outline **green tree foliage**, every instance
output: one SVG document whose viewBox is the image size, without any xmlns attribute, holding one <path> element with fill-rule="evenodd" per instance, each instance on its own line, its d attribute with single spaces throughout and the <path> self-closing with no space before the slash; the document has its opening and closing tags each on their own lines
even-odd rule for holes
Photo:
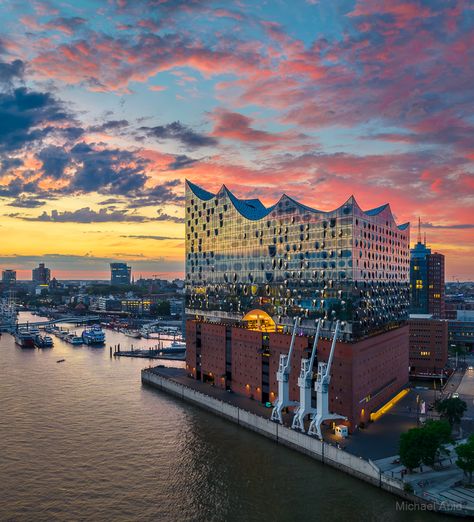
<svg viewBox="0 0 474 522">
<path fill-rule="evenodd" d="M 422 461 L 422 455 L 421 436 L 420 429 L 414 428 L 402 434 L 400 438 L 399 448 L 400 460 L 403 465 L 411 471 L 421 465 Z"/>
<path fill-rule="evenodd" d="M 463 444 L 459 444 L 455 449 L 458 456 L 456 463 L 458 467 L 462 469 L 465 473 L 469 475 L 469 483 L 472 484 L 472 477 L 474 470 L 474 434 L 469 437 L 467 442 Z"/>
<path fill-rule="evenodd" d="M 446 419 L 452 427 L 455 424 L 459 424 L 467 408 L 467 406 L 465 402 L 459 398 L 446 398 L 448 399 L 438 400 L 435 404 L 436 411 L 440 414 L 441 418 Z"/>
<path fill-rule="evenodd" d="M 410 471 L 422 464 L 433 466 L 444 450 L 444 444 L 450 442 L 451 438 L 451 428 L 448 422 L 444 421 L 434 421 L 430 420 L 423 426 L 419 428 L 413 428 L 401 435 L 399 448 L 400 460 Z"/>
<path fill-rule="evenodd" d="M 169 301 L 163 300 L 158 302 L 151 305 L 150 310 L 151 315 L 156 316 L 169 316 L 170 314 L 170 305 Z"/>
<path fill-rule="evenodd" d="M 445 453 L 444 444 L 451 442 L 451 426 L 447 421 L 443 420 L 439 421 L 430 420 L 420 429 L 422 434 L 421 440 L 422 444 L 422 463 L 432 467 L 444 451 Z"/>
</svg>

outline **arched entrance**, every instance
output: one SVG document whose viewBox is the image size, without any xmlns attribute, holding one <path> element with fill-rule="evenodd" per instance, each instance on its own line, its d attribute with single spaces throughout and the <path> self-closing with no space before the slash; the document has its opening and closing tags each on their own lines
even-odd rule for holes
<svg viewBox="0 0 474 522">
<path fill-rule="evenodd" d="M 262 310 L 258 309 L 253 309 L 255 310 L 250 311 L 244 316 L 242 320 L 247 323 L 247 327 L 252 330 L 264 331 L 265 332 L 274 332 L 278 330 L 275 323 L 269 314 Z"/>
</svg>

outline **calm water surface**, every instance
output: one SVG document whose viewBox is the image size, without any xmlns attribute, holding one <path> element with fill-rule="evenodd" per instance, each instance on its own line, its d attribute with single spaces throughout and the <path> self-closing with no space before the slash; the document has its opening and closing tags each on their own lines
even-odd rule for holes
<svg viewBox="0 0 474 522">
<path fill-rule="evenodd" d="M 74 347 L 56 338 L 54 348 L 42 350 L 23 350 L 16 346 L 12 337 L 4 333 L 0 339 L 0 520 L 37 521 L 63 520 L 150 521 L 238 521 L 263 520 L 380 521 L 436 521 L 446 518 L 428 513 L 411 513 L 396 511 L 396 498 L 216 417 L 153 389 L 141 387 L 140 370 L 151 362 L 145 360 L 109 357 L 109 344 L 144 346 L 154 341 L 138 341 L 107 330 L 106 348 Z"/>
</svg>

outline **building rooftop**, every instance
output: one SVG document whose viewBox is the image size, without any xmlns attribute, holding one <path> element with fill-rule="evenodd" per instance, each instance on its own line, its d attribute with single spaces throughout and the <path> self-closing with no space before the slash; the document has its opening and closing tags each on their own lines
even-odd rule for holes
<svg viewBox="0 0 474 522">
<path fill-rule="evenodd" d="M 392 222 L 401 230 L 406 230 L 410 223 L 405 223 L 400 225 L 396 225 L 389 203 L 367 210 L 362 210 L 358 204 L 354 196 L 352 196 L 339 207 L 331 211 L 324 211 L 313 208 L 303 204 L 284 194 L 280 198 L 274 205 L 267 207 L 258 199 L 242 199 L 238 198 L 223 184 L 218 192 L 214 194 L 187 180 L 186 181 L 187 185 L 197 198 L 203 201 L 207 201 L 222 195 L 227 195 L 235 208 L 242 216 L 249 220 L 259 220 L 270 214 L 273 210 L 289 201 L 297 206 L 304 211 L 321 214 L 330 214 L 350 204 L 354 205 L 364 214 L 368 216 L 374 216 L 385 212 Z"/>
</svg>

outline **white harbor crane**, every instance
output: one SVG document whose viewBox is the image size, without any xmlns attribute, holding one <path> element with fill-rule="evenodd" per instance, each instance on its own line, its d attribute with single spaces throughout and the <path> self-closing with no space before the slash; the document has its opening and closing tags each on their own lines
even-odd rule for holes
<svg viewBox="0 0 474 522">
<path fill-rule="evenodd" d="M 347 418 L 338 414 L 330 413 L 328 404 L 329 386 L 331 378 L 330 374 L 337 338 L 339 333 L 340 321 L 337 320 L 329 356 L 327 363 L 321 362 L 318 363 L 318 369 L 315 387 L 317 394 L 316 416 L 312 420 L 309 427 L 308 432 L 309 435 L 317 435 L 322 441 L 321 425 L 324 421 L 334 419 L 342 419 L 347 420 Z"/>
<path fill-rule="evenodd" d="M 300 389 L 300 402 L 293 418 L 292 429 L 298 430 L 305 433 L 304 420 L 307 414 L 314 414 L 318 411 L 311 406 L 311 392 L 314 360 L 316 355 L 318 341 L 320 333 L 321 320 L 318 320 L 317 328 L 314 340 L 311 356 L 309 359 L 302 359 L 300 375 L 298 379 L 298 385 Z"/>
<path fill-rule="evenodd" d="M 278 396 L 271 415 L 271 420 L 283 424 L 282 411 L 285 407 L 292 406 L 296 403 L 289 400 L 289 377 L 291 369 L 291 358 L 295 341 L 298 318 L 295 318 L 290 346 L 288 354 L 280 354 L 279 367 L 277 372 L 278 392 Z"/>
</svg>

